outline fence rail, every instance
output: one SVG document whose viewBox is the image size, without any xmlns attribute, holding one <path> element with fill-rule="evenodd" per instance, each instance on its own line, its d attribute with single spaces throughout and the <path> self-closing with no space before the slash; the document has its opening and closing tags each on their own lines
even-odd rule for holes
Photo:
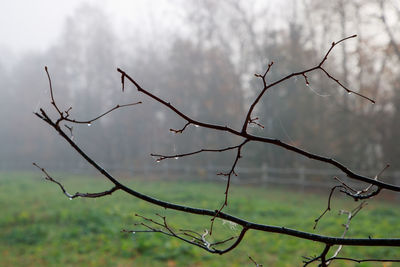
<svg viewBox="0 0 400 267">
<path fill-rule="evenodd" d="M 232 176 L 232 182 L 239 184 L 265 184 L 298 186 L 300 188 L 312 187 L 317 188 L 328 188 L 338 183 L 332 178 L 337 177 L 344 181 L 349 185 L 361 189 L 365 187 L 365 183 L 358 182 L 348 178 L 340 170 L 330 169 L 313 169 L 300 167 L 298 168 L 278 168 L 263 164 L 259 167 L 239 167 L 235 170 L 238 176 Z M 164 177 L 178 177 L 188 179 L 200 179 L 212 181 L 221 181 L 227 178 L 224 176 L 218 176 L 217 173 L 230 171 L 231 166 L 220 166 L 216 165 L 194 166 L 171 164 L 167 160 L 163 162 L 151 165 L 144 164 L 139 166 L 134 165 L 129 167 L 113 164 L 102 164 L 107 170 L 117 173 L 126 173 L 130 175 L 140 175 L 144 176 L 151 175 L 156 175 Z M 79 173 L 90 172 L 90 170 L 85 162 L 76 163 L 68 162 L 61 162 L 47 162 L 45 167 L 51 170 L 63 171 Z M 381 178 L 382 180 L 396 185 L 400 185 L 400 171 L 385 171 Z M 0 171 L 10 170 L 28 170 L 32 166 L 30 162 L 21 166 L 12 166 L 12 164 L 0 165 Z M 361 173 L 369 177 L 374 177 L 376 173 Z"/>
<path fill-rule="evenodd" d="M 254 168 L 238 167 L 235 171 L 239 176 L 232 176 L 232 182 L 239 184 L 265 184 L 288 185 L 304 187 L 329 188 L 337 184 L 337 182 L 333 177 L 338 177 L 347 184 L 357 189 L 361 189 L 365 187 L 365 183 L 360 182 L 350 179 L 343 173 L 339 170 L 329 169 L 313 169 L 298 167 L 300 168 L 277 168 L 268 166 L 266 163 L 257 168 L 253 167 Z M 170 164 L 166 161 L 155 166 L 143 166 L 125 169 L 114 166 L 108 166 L 110 171 L 122 171 L 127 172 L 133 175 L 162 175 L 166 177 L 175 176 L 183 177 L 188 179 L 192 178 L 214 181 L 226 180 L 226 176 L 218 176 L 217 173 L 230 170 L 231 166 L 223 166 L 209 165 L 202 167 L 197 167 L 174 165 Z M 400 185 L 400 171 L 386 171 L 381 178 L 385 181 L 393 184 Z M 372 178 L 377 174 L 367 173 L 362 174 Z"/>
</svg>

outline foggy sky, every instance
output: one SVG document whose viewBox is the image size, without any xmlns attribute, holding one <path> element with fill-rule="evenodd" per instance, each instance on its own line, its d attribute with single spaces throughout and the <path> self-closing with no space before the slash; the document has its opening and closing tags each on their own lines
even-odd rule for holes
<svg viewBox="0 0 400 267">
<path fill-rule="evenodd" d="M 167 5 L 175 1 L 157 0 L 150 1 L 138 0 L 132 0 L 128 1 L 124 0 L 73 0 L 63 1 L 41 0 L 29 1 L 31 0 L 21 0 L 11 1 L 1 0 L 0 17 L 0 48 L 8 48 L 9 52 L 15 54 L 33 51 L 42 51 L 49 47 L 51 44 L 56 42 L 66 18 L 74 13 L 76 8 L 85 3 L 100 5 L 106 14 L 110 16 L 114 27 L 121 29 L 123 25 L 139 25 L 142 30 L 150 27 L 157 17 L 162 16 L 164 23 L 174 23 L 172 14 L 176 12 L 173 5 Z"/>
<path fill-rule="evenodd" d="M 38 0 L 33 1 L 29 0 L 18 0 L 12 1 L 0 0 L 0 49 L 7 52 L 5 57 L 17 57 L 17 55 L 31 51 L 44 51 L 52 44 L 56 43 L 64 24 L 66 18 L 72 15 L 77 8 L 85 3 L 93 4 L 101 7 L 110 18 L 116 32 L 119 33 L 128 27 L 133 27 L 146 34 L 151 35 L 154 30 L 161 27 L 165 31 L 170 31 L 173 35 L 183 29 L 181 24 L 184 14 L 181 7 L 182 0 L 154 0 L 150 1 L 144 0 L 70 0 L 66 1 Z M 277 0 L 269 0 L 268 3 L 263 3 L 263 6 L 269 6 L 270 14 L 279 13 L 287 1 Z M 190 1 L 195 4 L 197 0 Z"/>
</svg>

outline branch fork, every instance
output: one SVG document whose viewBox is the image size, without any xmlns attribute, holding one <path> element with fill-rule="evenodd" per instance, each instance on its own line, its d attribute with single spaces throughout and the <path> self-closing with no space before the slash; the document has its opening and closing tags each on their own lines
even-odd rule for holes
<svg viewBox="0 0 400 267">
<path fill-rule="evenodd" d="M 364 190 L 358 191 L 353 189 L 338 178 L 335 179 L 341 184 L 332 188 L 329 195 L 327 208 L 315 221 L 314 229 L 319 221 L 330 209 L 330 204 L 333 193 L 337 189 L 356 200 L 370 199 L 384 189 L 400 193 L 400 187 L 377 179 L 383 171 L 373 179 L 352 171 L 343 164 L 333 159 L 315 154 L 283 142 L 281 140 L 254 135 L 248 132 L 248 126 L 253 124 L 264 128 L 259 122 L 259 118 L 252 116 L 253 111 L 267 90 L 293 77 L 302 76 L 307 86 L 309 83 L 307 74 L 316 71 L 321 71 L 348 93 L 352 93 L 369 101 L 375 103 L 373 99 L 351 90 L 344 85 L 327 71 L 323 66 L 334 47 L 340 43 L 357 36 L 353 35 L 333 43 L 318 65 L 305 70 L 287 75 L 276 81 L 267 83 L 266 78 L 274 62 L 269 63 L 264 74 L 254 74 L 262 80 L 263 88 L 250 105 L 240 131 L 227 126 L 225 126 L 203 122 L 192 118 L 171 104 L 143 88 L 131 77 L 121 69 L 117 69 L 121 76 L 122 91 L 125 91 L 125 82 L 127 81 L 134 85 L 139 92 L 149 97 L 161 105 L 165 106 L 186 122 L 182 129 L 170 129 L 170 131 L 177 134 L 182 133 L 191 124 L 200 127 L 230 134 L 242 138 L 242 142 L 238 145 L 217 149 L 201 149 L 196 151 L 173 155 L 150 154 L 158 161 L 195 155 L 204 152 L 223 152 L 236 149 L 236 154 L 229 172 L 219 174 L 227 177 L 227 181 L 224 194 L 224 204 L 216 210 L 201 209 L 167 202 L 139 192 L 123 184 L 104 169 L 72 140 L 74 124 L 90 124 L 118 109 L 139 104 L 142 102 L 135 102 L 121 105 L 119 104 L 90 120 L 80 120 L 72 119 L 70 114 L 72 107 L 62 111 L 56 103 L 54 96 L 51 78 L 47 67 L 45 67 L 50 89 L 50 102 L 58 114 L 58 119 L 52 120 L 42 108 L 34 114 L 45 122 L 52 128 L 85 160 L 113 184 L 112 188 L 102 192 L 69 194 L 63 185 L 52 177 L 46 170 L 35 163 L 32 163 L 45 174 L 45 179 L 58 185 L 64 194 L 71 199 L 79 197 L 92 198 L 103 197 L 112 194 L 119 189 L 132 196 L 161 207 L 191 214 L 211 217 L 211 227 L 202 233 L 191 230 L 175 230 L 168 224 L 165 216 L 156 215 L 161 218 L 161 222 L 139 215 L 143 221 L 137 225 L 145 228 L 145 230 L 123 230 L 123 232 L 137 233 L 142 232 L 159 233 L 176 238 L 214 254 L 224 254 L 236 248 L 242 241 L 247 231 L 251 230 L 275 233 L 292 236 L 298 238 L 322 243 L 326 246 L 319 256 L 306 258 L 305 266 L 316 261 L 320 261 L 322 266 L 326 266 L 334 260 L 352 260 L 357 262 L 370 261 L 336 257 L 343 245 L 354 246 L 400 246 L 400 238 L 344 238 L 351 220 L 365 204 L 362 202 L 355 210 L 345 213 L 349 216 L 342 237 L 334 237 L 316 234 L 283 227 L 256 223 L 222 212 L 223 208 L 228 205 L 228 199 L 231 177 L 236 174 L 235 169 L 241 157 L 241 150 L 247 143 L 256 142 L 277 146 L 316 161 L 323 162 L 337 168 L 350 178 L 368 184 Z M 212 243 L 207 240 L 207 236 L 212 235 L 213 225 L 216 217 L 242 227 L 239 237 L 233 236 L 221 241 Z M 340 247 L 334 257 L 327 258 L 327 254 L 332 247 L 337 245 Z M 222 250 L 216 248 L 216 246 L 225 244 L 235 240 L 231 245 Z M 64 126 L 69 132 L 70 137 L 60 126 L 60 122 L 65 122 Z M 261 266 L 250 257 L 248 258 L 257 266 Z"/>
</svg>

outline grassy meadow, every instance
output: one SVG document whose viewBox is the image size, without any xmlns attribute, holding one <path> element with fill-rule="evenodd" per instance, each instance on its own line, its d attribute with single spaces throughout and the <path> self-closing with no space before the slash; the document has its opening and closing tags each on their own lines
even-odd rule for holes
<svg viewBox="0 0 400 267">
<path fill-rule="evenodd" d="M 0 173 L 0 266 L 202 266 L 255 266 L 248 258 L 249 255 L 264 266 L 302 266 L 302 256 L 312 256 L 319 253 L 322 246 L 314 242 L 299 240 L 292 237 L 252 231 L 248 232 L 238 248 L 222 256 L 210 254 L 198 248 L 157 233 L 142 233 L 130 234 L 121 232 L 122 229 L 141 229 L 134 222 L 142 222 L 134 213 L 157 219 L 156 213 L 166 216 L 169 224 L 177 229 L 181 228 L 202 231 L 210 226 L 210 218 L 196 215 L 189 215 L 157 207 L 120 192 L 98 199 L 69 199 L 63 195 L 57 185 L 44 180 L 39 172 L 32 173 Z M 242 218 L 263 224 L 278 225 L 316 233 L 339 236 L 343 231 L 343 223 L 347 220 L 345 215 L 338 216 L 339 209 L 353 209 L 358 203 L 336 197 L 332 203 L 333 210 L 322 219 L 316 231 L 312 229 L 314 219 L 326 208 L 327 196 L 297 192 L 280 188 L 257 187 L 232 185 L 229 204 L 225 211 Z M 128 184 L 135 189 L 160 199 L 202 208 L 218 209 L 223 200 L 224 184 L 199 181 L 187 181 L 183 179 L 172 181 L 122 179 L 123 183 Z M 376 199 L 372 201 L 354 218 L 347 237 L 400 237 L 400 213 L 399 202 Z M 109 189 L 111 184 L 100 176 L 68 175 L 55 175 L 53 176 L 61 181 L 70 193 L 81 192 L 94 192 Z M 400 258 L 400 248 L 346 247 L 342 250 L 341 256 L 351 256 L 357 258 Z M 241 228 L 217 219 L 213 236 L 215 240 L 222 239 L 238 234 Z M 395 264 L 369 263 L 358 264 L 338 261 L 330 266 L 396 266 Z"/>
</svg>

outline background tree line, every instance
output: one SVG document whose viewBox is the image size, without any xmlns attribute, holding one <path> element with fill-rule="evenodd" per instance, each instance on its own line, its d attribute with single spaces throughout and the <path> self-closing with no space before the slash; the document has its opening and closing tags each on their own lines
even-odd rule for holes
<svg viewBox="0 0 400 267">
<path fill-rule="evenodd" d="M 333 157 L 358 170 L 375 171 L 390 162 L 392 170 L 400 170 L 400 37 L 400 5 L 395 1 L 370 0 L 321 2 L 315 0 L 287 1 L 286 14 L 277 14 L 261 1 L 211 1 L 175 2 L 183 12 L 180 34 L 171 35 L 163 34 L 162 17 L 152 37 L 143 37 L 134 29 L 126 28 L 122 34 L 114 30 L 110 16 L 99 7 L 84 4 L 66 21 L 58 42 L 45 51 L 28 53 L 20 56 L 18 63 L 10 66 L 0 59 L 0 79 L 1 95 L 0 114 L 2 122 L 0 160 L 2 168 L 29 168 L 32 160 L 54 162 L 53 166 L 64 167 L 79 164 L 78 159 L 61 140 L 34 118 L 32 113 L 40 105 L 49 104 L 47 80 L 42 67 L 47 64 L 52 75 L 57 101 L 67 107 L 72 106 L 72 114 L 82 119 L 92 118 L 115 105 L 142 100 L 144 104 L 128 108 L 122 116 L 118 111 L 92 125 L 73 129 L 75 141 L 106 165 L 136 166 L 155 163 L 148 155 L 152 152 L 168 153 L 192 151 L 197 148 L 216 148 L 238 143 L 234 138 L 191 126 L 182 134 L 173 134 L 169 129 L 181 129 L 184 123 L 162 107 L 136 94 L 134 88 L 128 86 L 122 94 L 116 67 L 123 67 L 144 86 L 199 120 L 238 127 L 243 123 L 245 109 L 262 86 L 253 74 L 263 72 L 270 62 L 275 61 L 267 80 L 273 81 L 284 75 L 311 66 L 320 60 L 332 41 L 357 33 L 358 39 L 344 44 L 328 60 L 329 69 L 348 87 L 377 100 L 374 106 L 363 99 L 348 94 L 323 75 L 308 76 L 309 85 L 302 79 L 292 80 L 268 92 L 256 113 L 264 128 L 254 127 L 253 131 L 265 136 L 274 137 L 308 150 Z M 253 166 L 265 162 L 274 167 L 316 167 L 316 163 L 271 146 L 254 146 L 244 153 L 245 157 L 241 163 Z M 182 159 L 178 164 L 230 164 L 230 158 L 217 155 L 201 155 L 195 158 Z"/>
</svg>

